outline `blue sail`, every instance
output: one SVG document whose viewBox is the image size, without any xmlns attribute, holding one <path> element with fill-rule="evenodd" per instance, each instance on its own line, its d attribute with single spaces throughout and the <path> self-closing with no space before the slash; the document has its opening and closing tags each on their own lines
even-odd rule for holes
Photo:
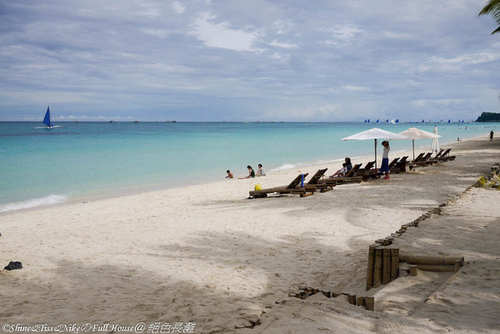
<svg viewBox="0 0 500 334">
<path fill-rule="evenodd" d="M 44 119 L 43 118 L 43 123 L 49 127 L 53 127 L 53 124 L 50 118 L 50 111 L 48 106 Z"/>
</svg>

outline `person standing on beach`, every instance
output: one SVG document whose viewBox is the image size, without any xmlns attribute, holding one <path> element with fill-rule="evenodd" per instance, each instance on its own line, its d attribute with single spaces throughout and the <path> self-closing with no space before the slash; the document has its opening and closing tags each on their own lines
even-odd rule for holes
<svg viewBox="0 0 500 334">
<path fill-rule="evenodd" d="M 255 173 L 253 169 L 249 164 L 247 167 L 247 168 L 249 171 L 249 175 L 245 177 L 239 178 L 240 179 L 244 179 L 253 178 L 255 177 Z"/>
<path fill-rule="evenodd" d="M 262 164 L 258 164 L 258 170 L 256 174 L 257 177 L 263 176 L 267 175 L 265 173 L 265 171 L 262 166 Z"/>
<path fill-rule="evenodd" d="M 490 141 L 493 140 L 494 132 L 495 131 L 491 130 L 490 135 Z"/>
<path fill-rule="evenodd" d="M 390 179 L 389 174 L 389 150 L 390 152 L 389 142 L 387 141 L 383 141 L 382 144 L 383 148 L 384 147 L 383 151 L 382 160 L 382 165 L 380 169 L 381 172 L 385 172 L 385 176 L 386 177 L 382 178 L 387 180 Z"/>
</svg>

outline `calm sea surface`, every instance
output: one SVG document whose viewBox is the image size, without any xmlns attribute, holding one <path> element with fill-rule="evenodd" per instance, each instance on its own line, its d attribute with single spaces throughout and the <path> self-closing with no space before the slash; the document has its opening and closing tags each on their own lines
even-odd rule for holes
<svg viewBox="0 0 500 334">
<path fill-rule="evenodd" d="M 156 189 L 169 188 L 215 180 L 223 179 L 228 168 L 238 177 L 247 175 L 247 164 L 257 168 L 257 163 L 262 163 L 267 171 L 306 166 L 315 163 L 337 161 L 348 155 L 352 157 L 373 155 L 374 147 L 373 141 L 342 141 L 341 138 L 376 127 L 395 132 L 400 132 L 412 126 L 432 132 L 435 123 L 376 124 L 356 123 L 114 123 L 60 123 L 56 128 L 49 130 L 41 128 L 41 123 L 0 123 L 0 212 L 60 202 L 124 194 Z M 441 144 L 479 136 L 487 136 L 491 129 L 496 130 L 496 123 L 437 123 Z M 411 149 L 411 141 L 392 141 L 391 152 Z M 430 146 L 430 140 L 417 140 L 414 147 Z"/>
</svg>

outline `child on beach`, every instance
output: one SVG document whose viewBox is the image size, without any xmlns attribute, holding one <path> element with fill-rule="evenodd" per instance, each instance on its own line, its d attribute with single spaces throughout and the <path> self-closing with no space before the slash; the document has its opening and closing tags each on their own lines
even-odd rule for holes
<svg viewBox="0 0 500 334">
<path fill-rule="evenodd" d="M 233 178 L 234 177 L 232 173 L 231 174 L 230 170 L 227 170 L 227 174 L 226 178 Z"/>
<path fill-rule="evenodd" d="M 494 132 L 492 129 L 490 132 L 490 140 L 493 140 Z"/>
<path fill-rule="evenodd" d="M 239 178 L 240 179 L 254 178 L 255 177 L 255 173 L 253 169 L 249 164 L 247 167 L 247 168 L 249 171 L 249 175 L 245 177 Z"/>
<path fill-rule="evenodd" d="M 389 174 L 389 150 L 390 152 L 389 142 L 387 141 L 383 141 L 382 144 L 384 147 L 382 158 L 382 165 L 380 169 L 381 172 L 385 172 L 385 176 L 386 177 L 382 178 L 387 180 L 390 179 Z"/>
<path fill-rule="evenodd" d="M 344 176 L 352 169 L 352 165 L 351 160 L 348 156 L 347 158 L 346 156 L 345 161 L 342 165 L 343 167 L 335 172 L 331 177 L 335 177 Z"/>
<path fill-rule="evenodd" d="M 346 175 L 348 171 L 347 169 L 347 165 L 345 162 L 341 165 L 343 165 L 343 167 L 335 172 L 331 177 L 342 177 Z"/>
<path fill-rule="evenodd" d="M 264 170 L 262 166 L 262 164 L 258 164 L 258 170 L 256 174 L 257 177 L 264 176 L 266 175 Z"/>
</svg>

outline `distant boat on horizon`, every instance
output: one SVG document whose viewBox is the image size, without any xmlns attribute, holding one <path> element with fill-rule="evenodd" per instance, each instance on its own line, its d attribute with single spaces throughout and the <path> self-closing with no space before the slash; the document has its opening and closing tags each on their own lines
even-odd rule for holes
<svg viewBox="0 0 500 334">
<path fill-rule="evenodd" d="M 43 122 L 47 127 L 47 129 L 52 129 L 54 127 L 52 122 L 51 119 L 50 110 L 48 105 L 48 107 L 45 116 L 43 120 Z"/>
</svg>

